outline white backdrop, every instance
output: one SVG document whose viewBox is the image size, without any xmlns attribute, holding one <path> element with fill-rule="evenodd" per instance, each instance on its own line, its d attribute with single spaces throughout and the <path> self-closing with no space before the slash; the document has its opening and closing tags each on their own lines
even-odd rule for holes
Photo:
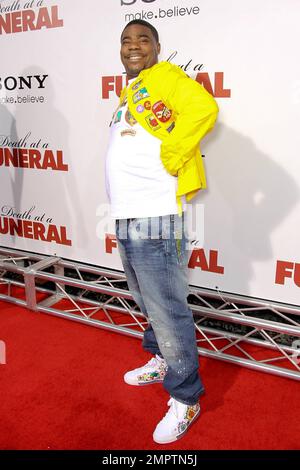
<svg viewBox="0 0 300 470">
<path fill-rule="evenodd" d="M 113 234 L 113 224 L 109 220 L 104 178 L 104 161 L 110 120 L 117 101 L 116 90 L 125 79 L 119 58 L 120 34 L 125 24 L 132 19 L 141 17 L 153 23 L 160 33 L 162 48 L 160 60 L 169 60 L 185 69 L 188 74 L 202 83 L 216 96 L 220 109 L 219 120 L 214 132 L 207 136 L 202 145 L 208 180 L 208 189 L 200 193 L 195 202 L 204 205 L 204 243 L 190 255 L 190 283 L 203 287 L 300 305 L 300 254 L 298 230 L 300 226 L 300 163 L 298 158 L 300 145 L 299 121 L 300 113 L 300 65 L 298 60 L 300 0 L 243 0 L 185 0 L 177 3 L 173 0 L 86 0 L 46 0 L 18 1 L 6 0 L 0 2 L 1 77 L 0 92 L 0 245 L 45 254 L 51 254 L 96 265 L 122 269 L 114 240 L 106 237 Z"/>
</svg>

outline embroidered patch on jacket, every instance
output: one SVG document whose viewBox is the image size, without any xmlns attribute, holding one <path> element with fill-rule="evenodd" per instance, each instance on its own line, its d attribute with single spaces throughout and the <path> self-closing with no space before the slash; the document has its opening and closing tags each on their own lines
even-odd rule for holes
<svg viewBox="0 0 300 470">
<path fill-rule="evenodd" d="M 145 119 L 149 127 L 153 130 L 157 130 L 161 127 L 158 122 L 154 115 L 153 114 L 149 114 Z"/>
<path fill-rule="evenodd" d="M 144 102 L 144 106 L 146 110 L 151 110 L 151 102 L 147 100 L 147 101 Z"/>
<path fill-rule="evenodd" d="M 169 133 L 173 130 L 175 126 L 175 122 L 171 122 L 173 123 L 167 128 L 167 130 Z"/>
<path fill-rule="evenodd" d="M 137 122 L 133 115 L 130 112 L 128 108 L 125 114 L 125 119 L 127 123 L 131 126 L 134 126 Z"/>
<path fill-rule="evenodd" d="M 127 128 L 129 129 L 126 129 L 122 130 L 120 134 L 121 134 L 122 137 L 127 136 L 127 135 L 134 136 L 136 135 L 136 131 L 133 129 Z"/>
<path fill-rule="evenodd" d="M 132 90 L 137 90 L 142 82 L 142 80 L 139 80 L 137 83 L 132 86 Z"/>
<path fill-rule="evenodd" d="M 157 101 L 152 107 L 152 109 L 154 113 L 158 120 L 164 123 L 170 120 L 172 113 L 162 101 Z"/>
<path fill-rule="evenodd" d="M 139 113 L 140 113 L 144 112 L 145 108 L 143 107 L 145 106 L 139 105 L 136 107 L 136 111 Z"/>
<path fill-rule="evenodd" d="M 144 87 L 137 91 L 133 96 L 133 100 L 134 104 L 135 104 L 141 100 L 146 98 L 150 96 L 146 88 Z"/>
</svg>

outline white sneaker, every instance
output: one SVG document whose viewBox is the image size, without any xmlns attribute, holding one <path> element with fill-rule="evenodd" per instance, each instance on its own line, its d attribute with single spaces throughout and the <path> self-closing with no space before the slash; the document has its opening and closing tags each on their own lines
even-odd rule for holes
<svg viewBox="0 0 300 470">
<path fill-rule="evenodd" d="M 163 444 L 170 443 L 182 437 L 187 431 L 189 427 L 196 419 L 200 413 L 200 404 L 198 403 L 192 406 L 186 405 L 179 402 L 173 398 L 168 401 L 168 405 L 170 408 L 163 419 L 159 422 L 153 434 L 153 438 L 156 443 Z"/>
<path fill-rule="evenodd" d="M 165 360 L 156 355 L 148 363 L 141 367 L 127 372 L 124 376 L 124 380 L 127 384 L 134 385 L 146 385 L 154 383 L 159 383 L 163 382 L 165 376 L 167 371 L 167 365 Z"/>
</svg>

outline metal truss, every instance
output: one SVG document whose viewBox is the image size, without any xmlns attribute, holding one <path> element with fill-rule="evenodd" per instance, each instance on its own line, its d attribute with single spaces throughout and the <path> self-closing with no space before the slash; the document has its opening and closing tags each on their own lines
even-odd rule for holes
<svg viewBox="0 0 300 470">
<path fill-rule="evenodd" d="M 141 339 L 148 321 L 135 304 L 128 289 L 125 276 L 121 272 L 70 261 L 56 257 L 40 255 L 12 249 L 0 247 L 0 300 L 8 301 L 28 308 L 34 311 L 53 315 Z M 272 302 L 191 286 L 188 301 L 194 315 L 198 350 L 201 356 L 217 359 L 252 369 L 290 378 L 300 380 L 300 307 L 276 302 Z"/>
</svg>

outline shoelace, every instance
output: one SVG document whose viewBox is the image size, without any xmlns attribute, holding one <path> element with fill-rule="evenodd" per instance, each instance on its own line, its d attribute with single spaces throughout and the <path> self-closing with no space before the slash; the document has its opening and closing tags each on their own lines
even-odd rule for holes
<svg viewBox="0 0 300 470">
<path fill-rule="evenodd" d="M 145 369 L 146 369 L 157 366 L 158 367 L 160 367 L 160 365 L 163 364 L 166 370 L 166 365 L 162 360 L 161 364 L 160 362 L 156 357 L 153 357 L 143 366 L 134 370 L 139 371 Z"/>
<path fill-rule="evenodd" d="M 158 361 L 158 360 L 154 357 L 152 358 L 143 366 L 135 370 L 141 370 L 146 368 L 150 368 L 157 365 Z"/>
<path fill-rule="evenodd" d="M 160 367 L 162 364 L 165 368 L 166 366 L 165 361 L 163 360 L 160 361 L 160 360 L 156 358 L 158 357 L 154 357 L 149 361 L 148 362 L 144 367 L 149 367 L 156 366 Z"/>
<path fill-rule="evenodd" d="M 169 409 L 165 415 L 166 417 L 169 414 L 173 415 L 176 419 L 177 420 L 179 420 L 178 414 L 178 410 L 177 408 L 175 399 L 171 397 L 168 402 L 167 404 L 170 408 Z"/>
<path fill-rule="evenodd" d="M 153 358 L 150 358 L 152 359 L 148 361 L 148 363 L 143 367 L 150 367 L 155 366 L 158 361 L 157 360 L 154 356 Z"/>
</svg>

